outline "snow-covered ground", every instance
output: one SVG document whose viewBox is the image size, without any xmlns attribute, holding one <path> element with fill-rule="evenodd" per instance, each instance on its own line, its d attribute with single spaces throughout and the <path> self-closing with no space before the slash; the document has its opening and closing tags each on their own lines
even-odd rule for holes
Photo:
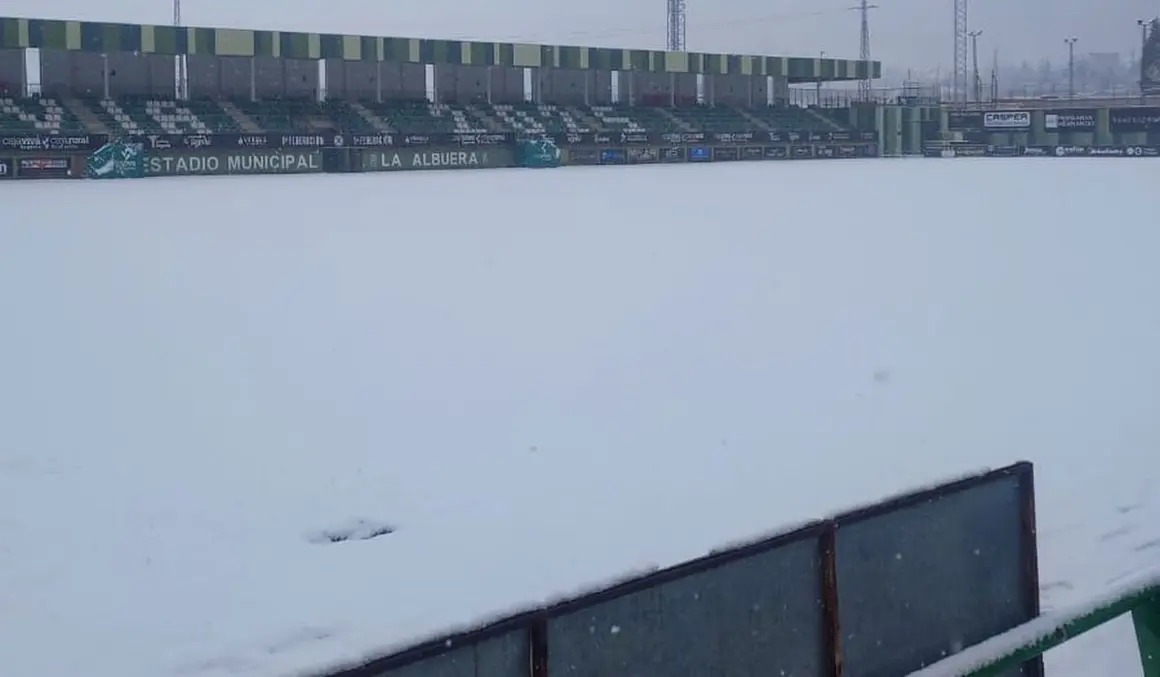
<svg viewBox="0 0 1160 677">
<path fill-rule="evenodd" d="M 1078 602 L 1160 562 L 1160 305 L 1160 228 L 1156 227 L 1153 163 L 1087 160 L 865 161 L 273 178 L 0 184 L 0 673 L 44 677 L 280 677 L 358 659 L 448 628 L 581 589 L 638 568 L 671 564 L 724 543 L 954 474 L 1025 458 L 1036 462 L 1045 607 Z M 1139 674 L 1129 624 L 1121 623 L 1050 656 L 1058 674 Z M 372 540 L 329 543 L 328 533 L 396 529 Z"/>
</svg>

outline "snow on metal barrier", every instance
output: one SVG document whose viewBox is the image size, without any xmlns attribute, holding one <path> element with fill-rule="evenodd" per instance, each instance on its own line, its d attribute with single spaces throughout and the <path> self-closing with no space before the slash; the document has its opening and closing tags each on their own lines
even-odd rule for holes
<svg viewBox="0 0 1160 677">
<path fill-rule="evenodd" d="M 1047 651 L 1127 613 L 1132 613 L 1144 677 L 1160 677 L 1160 569 L 1116 588 L 1105 595 L 1084 605 L 1054 613 L 1046 614 L 912 673 L 907 677 L 997 677 L 1009 673 L 1024 663 L 1040 656 Z"/>
</svg>

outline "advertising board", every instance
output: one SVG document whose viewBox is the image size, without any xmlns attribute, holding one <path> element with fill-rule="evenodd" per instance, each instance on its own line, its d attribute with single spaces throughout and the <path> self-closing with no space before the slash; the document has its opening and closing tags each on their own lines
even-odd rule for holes
<svg viewBox="0 0 1160 677">
<path fill-rule="evenodd" d="M 656 134 L 639 132 L 605 133 L 577 133 L 557 134 L 552 136 L 553 141 L 562 147 L 577 146 L 625 146 L 642 145 L 665 146 L 696 144 L 727 145 L 740 146 L 767 143 L 827 143 L 851 141 L 877 142 L 877 131 L 783 131 L 749 131 L 710 133 L 702 132 L 677 132 Z"/>
<path fill-rule="evenodd" d="M 642 147 L 631 147 L 627 148 L 628 160 L 630 164 L 650 164 L 659 162 L 659 149 L 649 146 Z"/>
<path fill-rule="evenodd" d="M 980 112 L 953 111 L 948 114 L 948 129 L 956 131 L 978 130 L 983 128 L 983 114 Z"/>
<path fill-rule="evenodd" d="M 994 130 L 1006 130 L 1029 129 L 1031 126 L 1031 113 L 1027 111 L 988 111 L 983 114 L 983 124 L 984 128 Z"/>
<path fill-rule="evenodd" d="M 18 158 L 16 177 L 27 179 L 54 179 L 69 178 L 71 174 L 70 160 L 66 157 L 34 157 L 30 158 Z"/>
<path fill-rule="evenodd" d="M 617 165 L 626 164 L 627 158 L 625 151 L 619 148 L 613 149 L 604 149 L 600 151 L 601 164 L 610 164 Z"/>
<path fill-rule="evenodd" d="M 688 160 L 691 162 L 708 162 L 713 160 L 710 148 L 702 146 L 690 146 L 688 149 Z"/>
<path fill-rule="evenodd" d="M 240 148 L 273 149 L 437 147 L 487 146 L 508 145 L 514 143 L 514 135 L 497 133 L 477 133 L 401 134 L 384 133 L 366 134 L 351 134 L 336 132 L 321 132 L 304 134 L 261 133 L 248 134 L 238 133 L 198 134 L 154 134 L 130 137 L 129 142 L 141 143 L 146 150 L 157 151 L 184 150 L 235 150 Z"/>
<path fill-rule="evenodd" d="M 570 165 L 587 165 L 591 166 L 600 164 L 600 151 L 592 148 L 576 148 L 565 151 L 565 164 Z"/>
<path fill-rule="evenodd" d="M 673 147 L 667 147 L 660 150 L 660 161 L 663 163 L 683 163 L 687 161 L 687 155 L 686 148 L 682 146 L 677 146 Z"/>
<path fill-rule="evenodd" d="M 94 151 L 104 145 L 108 140 L 108 135 L 86 134 L 2 134 L 0 138 L 0 151 L 41 153 L 48 152 L 83 152 Z"/>
<path fill-rule="evenodd" d="M 437 169 L 478 169 L 515 166 L 515 152 L 510 148 L 497 147 L 486 149 L 444 148 L 425 150 L 417 149 L 383 150 L 367 150 L 362 153 L 361 166 L 363 171 L 391 171 Z"/>
<path fill-rule="evenodd" d="M 1044 129 L 1049 132 L 1068 132 L 1072 131 L 1091 132 L 1096 131 L 1096 109 L 1064 109 L 1046 112 L 1044 116 Z"/>
<path fill-rule="evenodd" d="M 145 161 L 145 176 L 231 175 L 286 174 L 317 173 L 322 171 L 321 151 L 294 151 L 275 149 L 250 149 L 233 151 L 165 153 L 152 153 L 147 155 Z"/>
<path fill-rule="evenodd" d="M 7 158 L 0 158 L 0 179 L 7 179 L 14 178 L 14 173 L 12 160 Z"/>
<path fill-rule="evenodd" d="M 1109 127 L 1111 132 L 1136 132 L 1160 129 L 1160 108 L 1154 107 L 1128 107 L 1126 108 L 1114 108 L 1109 111 Z"/>
<path fill-rule="evenodd" d="M 725 161 L 736 161 L 740 159 L 739 148 L 734 146 L 727 146 L 723 147 L 714 147 L 712 150 L 712 160 L 716 162 Z"/>
</svg>

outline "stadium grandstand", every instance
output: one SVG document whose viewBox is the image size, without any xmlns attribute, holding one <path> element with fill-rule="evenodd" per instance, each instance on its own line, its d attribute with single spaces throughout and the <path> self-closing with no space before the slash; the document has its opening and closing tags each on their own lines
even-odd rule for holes
<svg viewBox="0 0 1160 677">
<path fill-rule="evenodd" d="M 0 21 L 0 134 L 147 136 L 162 135 L 205 139 L 218 135 L 291 135 L 342 134 L 351 139 L 372 139 L 377 135 L 489 134 L 554 135 L 729 133 L 787 130 L 830 132 L 863 128 L 852 109 L 790 106 L 790 85 L 879 78 L 881 63 L 821 58 L 698 53 L 217 28 L 128 24 L 4 17 Z"/>
</svg>

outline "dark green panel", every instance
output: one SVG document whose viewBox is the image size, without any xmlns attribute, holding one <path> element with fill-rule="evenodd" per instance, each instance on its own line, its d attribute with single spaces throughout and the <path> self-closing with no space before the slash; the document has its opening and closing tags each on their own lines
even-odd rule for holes
<svg viewBox="0 0 1160 677">
<path fill-rule="evenodd" d="M 361 50 L 360 61 L 377 61 L 378 47 L 378 38 L 367 36 L 360 36 L 360 46 Z"/>
<path fill-rule="evenodd" d="M 700 53 L 689 53 L 688 57 L 689 73 L 699 74 L 703 72 L 703 55 Z"/>
<path fill-rule="evenodd" d="M 460 41 L 442 40 L 439 42 L 445 46 L 446 56 L 446 62 L 458 65 L 461 65 L 463 60 L 463 43 Z"/>
<path fill-rule="evenodd" d="M 494 43 L 473 42 L 470 43 L 471 57 L 471 63 L 474 65 L 496 65 Z"/>
<path fill-rule="evenodd" d="M 656 72 L 665 72 L 666 56 L 666 51 L 653 51 L 651 56 L 653 65 Z"/>
<path fill-rule="evenodd" d="M 882 77 L 882 67 L 881 62 L 873 62 L 873 72 L 872 77 L 876 79 Z"/>
<path fill-rule="evenodd" d="M 122 51 L 120 44 L 120 24 L 110 24 L 106 23 L 102 25 L 102 50 L 109 53 Z"/>
<path fill-rule="evenodd" d="M 560 54 L 560 67 L 568 69 L 580 69 L 582 61 L 582 48 L 571 46 L 559 46 Z"/>
<path fill-rule="evenodd" d="M 613 50 L 606 48 L 593 48 L 590 53 L 590 65 L 594 70 L 607 71 L 618 70 L 614 63 L 613 54 Z"/>
<path fill-rule="evenodd" d="M 820 59 L 820 77 L 824 80 L 830 80 L 837 77 L 836 64 L 835 60 L 831 59 Z"/>
<path fill-rule="evenodd" d="M 201 55 L 216 55 L 216 40 L 214 30 L 200 29 L 195 32 L 196 38 L 195 48 L 197 53 Z"/>
<path fill-rule="evenodd" d="M 731 75 L 742 73 L 742 57 L 739 55 L 726 55 L 726 61 L 727 73 Z"/>
<path fill-rule="evenodd" d="M 334 34 L 320 34 L 320 58 L 339 59 L 343 58 L 343 40 L 342 36 Z"/>
<path fill-rule="evenodd" d="M 813 66 L 813 59 L 801 58 L 795 57 L 788 60 L 788 77 L 792 79 L 814 79 Z"/>
<path fill-rule="evenodd" d="M 435 63 L 435 43 L 439 41 L 432 39 L 420 39 L 419 48 L 419 62 L 425 64 Z"/>
<path fill-rule="evenodd" d="M 553 67 L 555 63 L 555 49 L 551 46 L 541 44 L 540 49 L 541 54 L 540 59 L 541 64 L 546 67 Z"/>
<path fill-rule="evenodd" d="M 500 50 L 499 57 L 500 65 L 511 67 L 514 66 L 514 45 L 511 43 L 499 43 Z"/>
<path fill-rule="evenodd" d="M 11 49 L 21 48 L 19 40 L 19 25 L 17 19 L 2 19 L 0 22 L 0 48 Z"/>
<path fill-rule="evenodd" d="M 85 51 L 99 52 L 104 49 L 103 38 L 104 24 L 89 22 L 81 22 L 81 48 Z"/>
<path fill-rule="evenodd" d="M 189 33 L 187 28 L 174 28 L 175 50 L 176 54 L 188 54 L 189 50 Z"/>
<path fill-rule="evenodd" d="M 647 71 L 649 66 L 649 52 L 646 50 L 630 50 L 630 60 L 629 69 L 636 71 Z"/>
<path fill-rule="evenodd" d="M 275 53 L 275 46 L 274 35 L 272 31 L 264 30 L 254 30 L 254 52 L 255 56 L 268 57 L 273 57 Z"/>
<path fill-rule="evenodd" d="M 169 26 L 156 26 L 153 28 L 154 38 L 154 53 L 161 54 L 178 54 L 177 47 L 176 28 Z"/>
<path fill-rule="evenodd" d="M 710 74 L 716 75 L 722 72 L 721 68 L 723 60 L 723 56 L 719 54 L 705 54 L 706 68 L 706 72 Z"/>
<path fill-rule="evenodd" d="M 142 27 L 138 24 L 119 24 L 118 27 L 120 49 L 123 51 L 134 52 L 140 52 L 142 47 Z"/>
<path fill-rule="evenodd" d="M 309 59 L 309 35 L 305 33 L 295 32 L 285 32 L 280 34 L 281 48 L 281 58 L 302 59 Z"/>
<path fill-rule="evenodd" d="M 65 50 L 67 46 L 65 25 L 64 21 L 29 19 L 29 41 L 31 47 L 56 50 Z"/>
<path fill-rule="evenodd" d="M 397 62 L 406 61 L 407 55 L 407 40 L 399 38 L 384 38 L 384 60 L 390 62 Z"/>
</svg>

